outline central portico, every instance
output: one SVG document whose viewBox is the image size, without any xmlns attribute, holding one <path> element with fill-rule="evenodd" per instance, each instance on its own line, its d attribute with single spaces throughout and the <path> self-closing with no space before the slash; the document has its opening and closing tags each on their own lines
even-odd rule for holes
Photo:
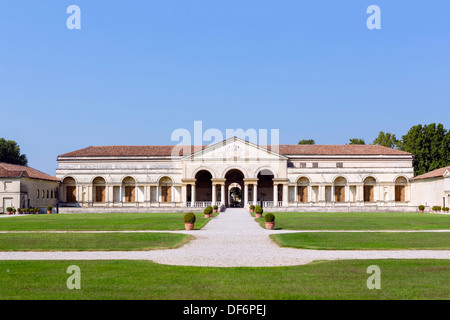
<svg viewBox="0 0 450 320">
<path fill-rule="evenodd" d="M 230 188 L 239 188 L 241 192 L 241 206 L 259 203 L 265 206 L 282 206 L 284 197 L 284 205 L 288 205 L 287 197 L 288 187 L 287 170 L 287 158 L 268 149 L 234 137 L 219 143 L 207 147 L 181 159 L 183 167 L 182 192 L 183 205 L 189 207 L 194 206 L 219 205 L 230 206 Z"/>
</svg>

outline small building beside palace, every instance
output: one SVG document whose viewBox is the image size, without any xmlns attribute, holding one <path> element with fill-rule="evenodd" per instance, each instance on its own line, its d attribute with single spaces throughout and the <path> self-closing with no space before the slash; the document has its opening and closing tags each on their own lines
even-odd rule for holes
<svg viewBox="0 0 450 320">
<path fill-rule="evenodd" d="M 6 208 L 37 208 L 44 209 L 49 205 L 55 208 L 59 193 L 59 179 L 29 167 L 4 163 L 0 163 L 0 212 L 6 212 Z"/>
<path fill-rule="evenodd" d="M 406 211 L 417 210 L 412 207 L 410 180 L 413 176 L 413 154 L 376 145 L 284 145 L 268 146 L 256 145 L 235 136 L 218 143 L 207 146 L 93 146 L 59 155 L 56 176 L 60 181 L 59 205 L 69 212 L 77 212 L 81 207 L 83 212 L 95 211 L 100 212 L 129 211 L 182 210 L 199 210 L 208 205 L 216 205 L 220 207 L 260 205 L 273 211 L 281 210 L 286 211 Z"/>
<path fill-rule="evenodd" d="M 414 197 L 412 200 L 412 205 L 416 206 L 423 205 L 430 210 L 433 206 L 450 207 L 450 166 L 441 168 L 413 178 L 411 180 L 411 187 Z"/>
</svg>

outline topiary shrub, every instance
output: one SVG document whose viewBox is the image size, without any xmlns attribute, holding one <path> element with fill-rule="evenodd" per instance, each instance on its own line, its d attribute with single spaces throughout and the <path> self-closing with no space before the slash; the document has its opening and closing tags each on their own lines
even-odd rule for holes
<svg viewBox="0 0 450 320">
<path fill-rule="evenodd" d="M 274 222 L 275 220 L 275 215 L 271 213 L 267 213 L 264 218 L 265 218 L 265 222 Z"/>
<path fill-rule="evenodd" d="M 255 213 L 263 213 L 263 210 L 261 206 L 257 205 L 255 208 Z"/>
<path fill-rule="evenodd" d="M 441 211 L 441 207 L 439 206 L 433 206 L 432 209 L 433 211 L 440 212 Z"/>
<path fill-rule="evenodd" d="M 6 210 L 8 212 L 12 212 L 12 207 L 7 207 Z"/>
<path fill-rule="evenodd" d="M 425 206 L 424 205 L 420 205 L 419 204 L 418 209 L 423 211 L 425 208 Z"/>
<path fill-rule="evenodd" d="M 212 208 L 211 206 L 207 206 L 204 210 L 204 214 L 211 214 L 213 209 Z"/>
<path fill-rule="evenodd" d="M 250 210 L 254 210 L 255 209 L 255 205 L 250 205 Z"/>
<path fill-rule="evenodd" d="M 196 217 L 194 213 L 190 212 L 184 215 L 184 222 L 187 223 L 195 223 L 196 219 Z"/>
<path fill-rule="evenodd" d="M 216 205 L 214 205 L 213 208 L 214 210 L 218 210 L 218 206 Z"/>
<path fill-rule="evenodd" d="M 49 205 L 46 207 L 47 211 L 51 211 L 52 210 L 52 206 Z"/>
</svg>

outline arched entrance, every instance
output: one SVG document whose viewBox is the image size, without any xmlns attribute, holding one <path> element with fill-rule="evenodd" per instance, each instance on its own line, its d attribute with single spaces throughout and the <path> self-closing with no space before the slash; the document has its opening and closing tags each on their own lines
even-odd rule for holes
<svg viewBox="0 0 450 320">
<path fill-rule="evenodd" d="M 274 203 L 274 201 L 278 201 L 280 199 L 274 199 L 274 185 L 273 178 L 274 180 L 274 175 L 271 171 L 267 169 L 263 169 L 262 171 L 258 173 L 257 178 L 258 176 L 258 183 L 257 188 L 258 192 L 257 197 L 257 201 L 260 201 L 261 205 L 264 206 L 264 202 L 270 202 Z M 278 192 L 278 184 L 276 187 Z"/>
<path fill-rule="evenodd" d="M 228 195 L 225 200 L 225 205 L 228 207 L 243 207 L 246 200 L 244 193 L 244 174 L 240 170 L 236 169 L 232 169 L 227 172 L 225 176 L 226 181 L 225 183 L 225 187 L 228 191 Z"/>
<path fill-rule="evenodd" d="M 211 202 L 212 200 L 212 176 L 210 172 L 206 170 L 200 170 L 195 176 L 196 181 L 195 186 L 195 201 L 206 202 Z"/>
</svg>

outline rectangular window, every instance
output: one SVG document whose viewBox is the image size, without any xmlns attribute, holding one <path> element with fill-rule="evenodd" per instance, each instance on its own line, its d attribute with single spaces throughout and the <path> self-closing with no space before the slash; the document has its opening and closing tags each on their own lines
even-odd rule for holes
<svg viewBox="0 0 450 320">
<path fill-rule="evenodd" d="M 302 168 L 306 168 L 306 163 L 301 162 L 300 164 L 299 162 L 299 167 Z"/>
<path fill-rule="evenodd" d="M 336 167 L 339 168 L 343 168 L 343 163 L 336 163 Z"/>
<path fill-rule="evenodd" d="M 319 163 L 315 162 L 313 163 L 312 164 L 313 169 L 314 168 L 318 168 L 318 164 Z"/>
</svg>

